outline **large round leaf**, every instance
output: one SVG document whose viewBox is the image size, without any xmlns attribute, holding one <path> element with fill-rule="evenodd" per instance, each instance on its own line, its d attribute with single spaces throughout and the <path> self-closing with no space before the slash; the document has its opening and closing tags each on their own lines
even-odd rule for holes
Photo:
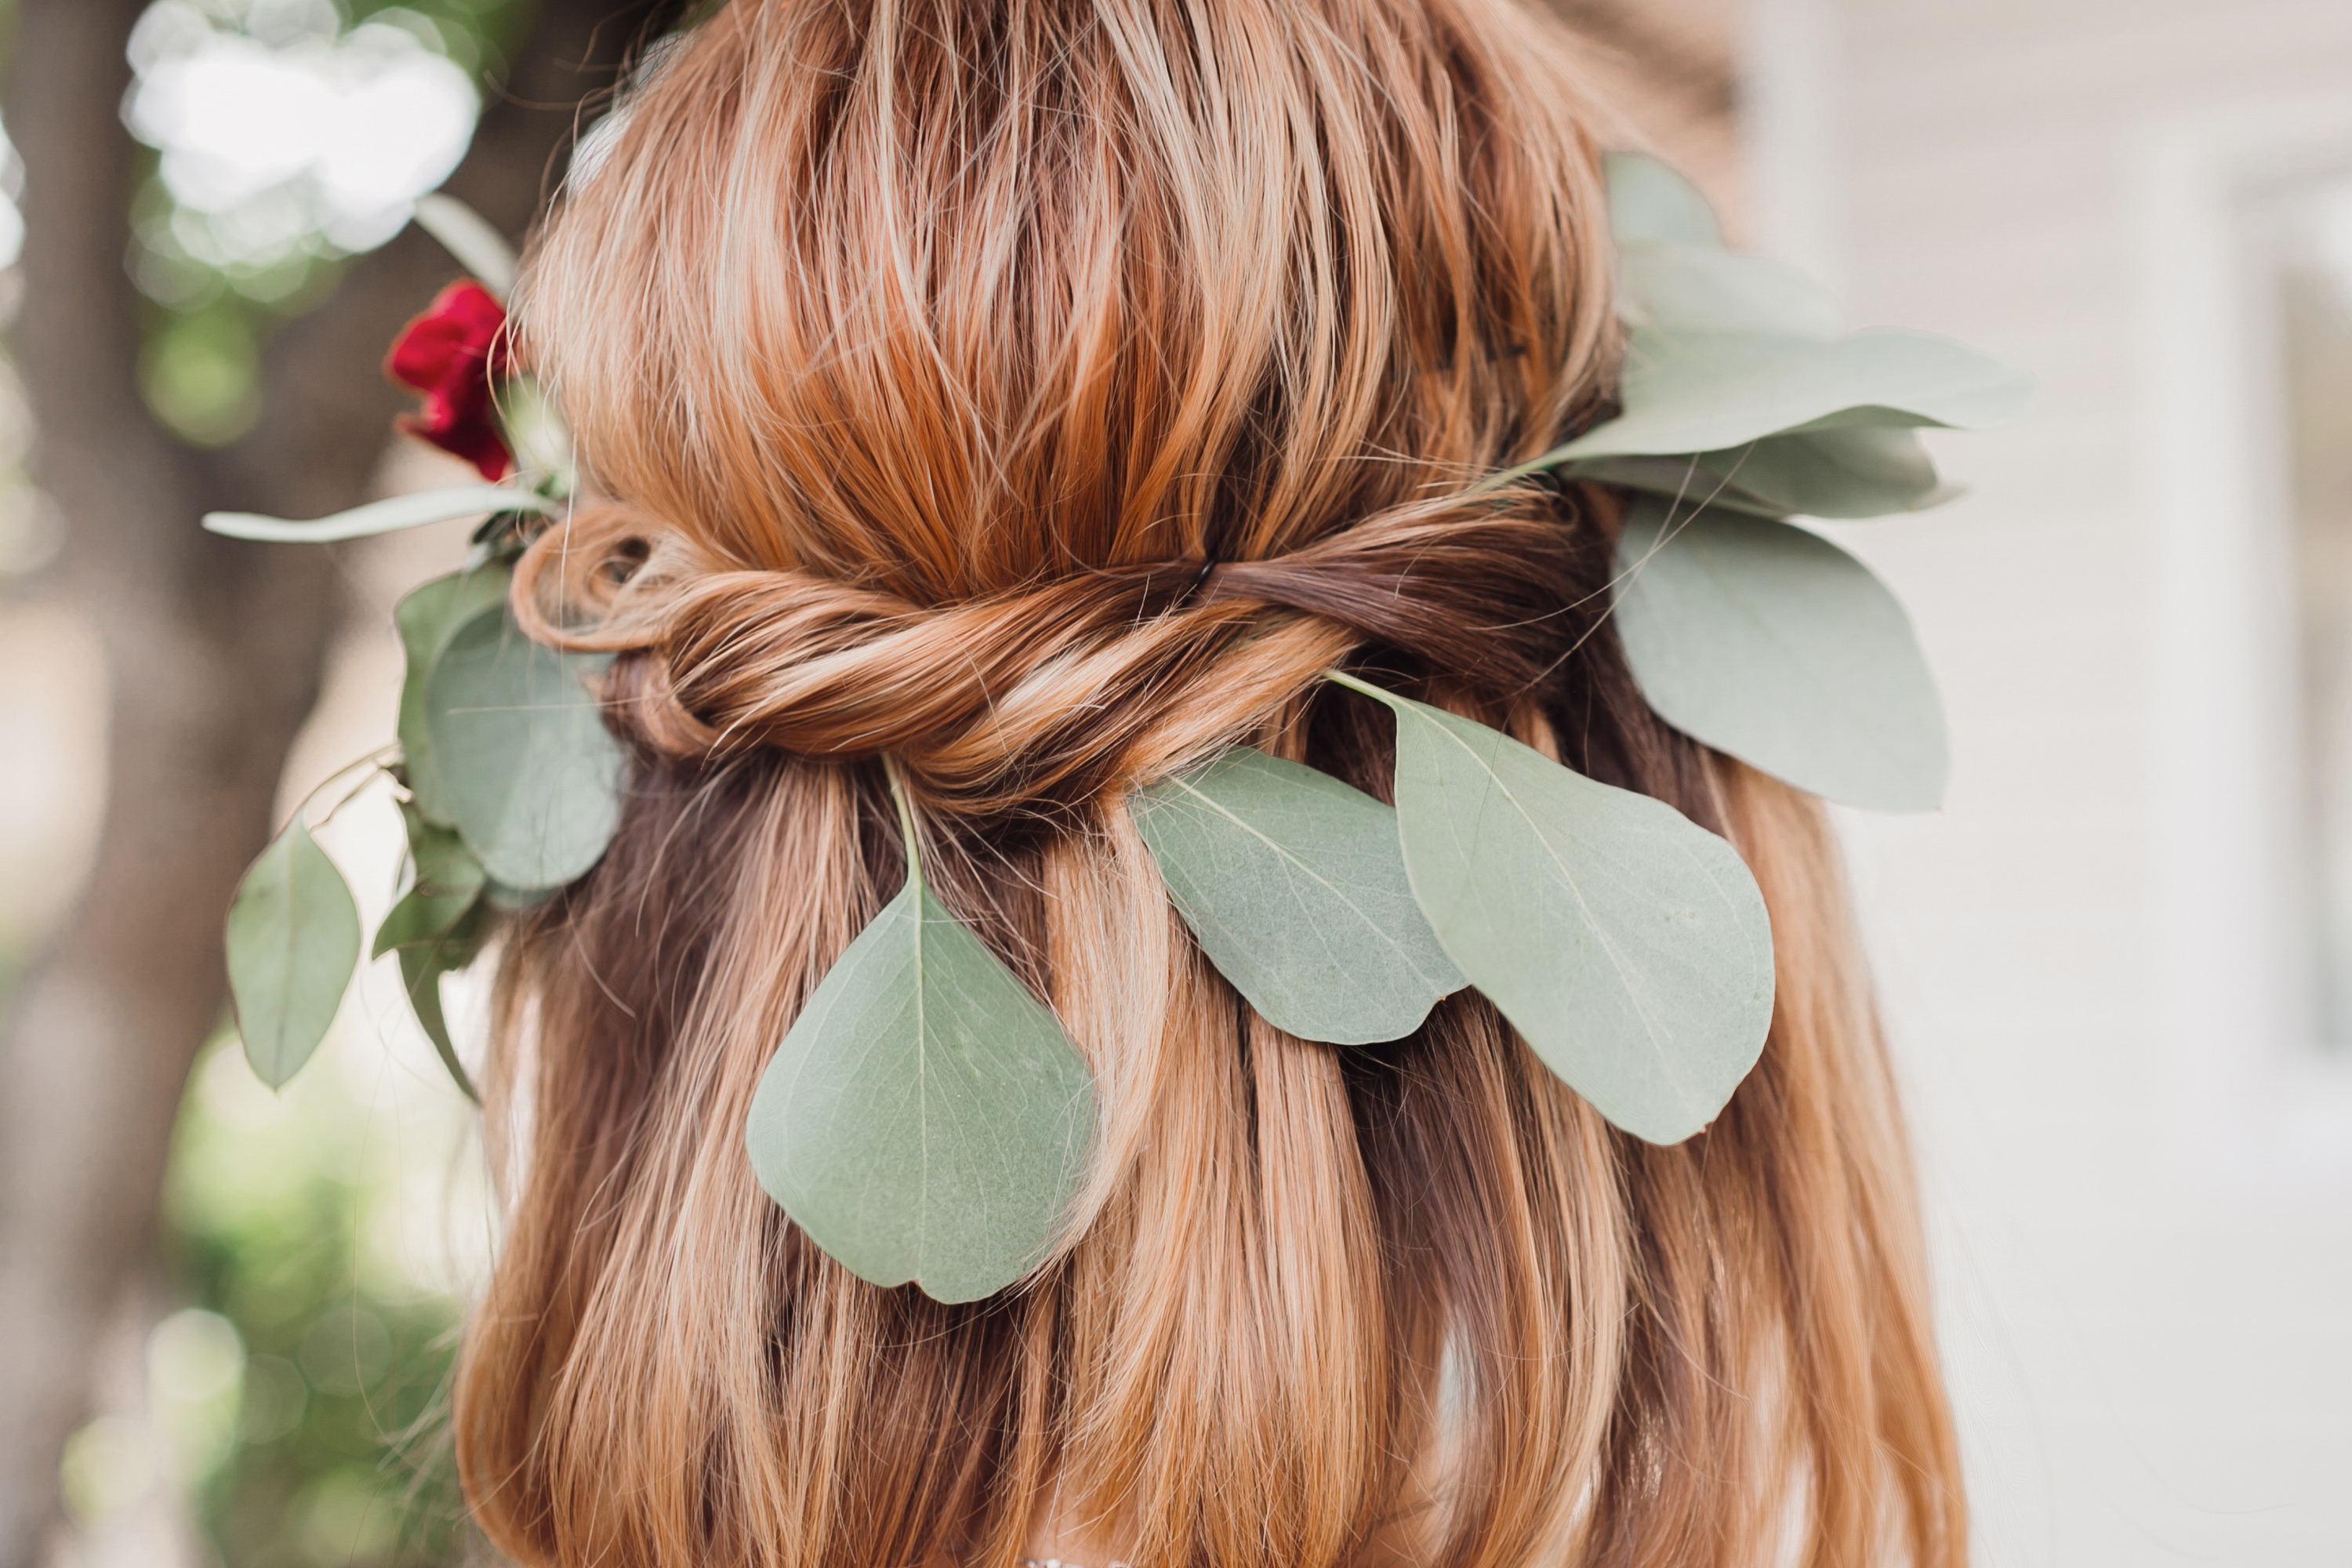
<svg viewBox="0 0 2352 1568">
<path fill-rule="evenodd" d="M 887 1287 L 912 1281 L 940 1301 L 976 1300 L 1012 1285 L 1041 1258 L 1078 1180 L 1094 1122 L 1091 1077 L 1051 1012 L 929 893 L 915 866 L 906 886 L 843 953 L 812 995 L 763 1073 L 746 1126 L 746 1144 L 761 1185 L 824 1251 L 863 1279 Z"/>
<path fill-rule="evenodd" d="M 1677 729 L 1800 787 L 1847 804 L 1889 811 L 1929 810 L 1940 805 L 1949 767 L 1941 703 L 1907 616 L 1891 592 L 1858 560 L 1816 534 L 1783 522 L 1707 509 L 1694 515 L 1645 497 L 1632 506 L 1617 547 L 1614 620 L 1630 664 L 1650 703 Z"/>
<path fill-rule="evenodd" d="M 606 727 L 587 681 L 601 661 L 556 652 L 528 639 L 501 607 L 477 615 L 453 634 L 435 662 L 427 685 L 426 728 L 439 784 L 463 840 L 496 882 L 525 890 L 561 887 L 587 872 L 602 856 L 618 824 L 626 753 Z"/>
<path fill-rule="evenodd" d="M 257 1075 L 273 1089 L 281 1087 L 308 1061 L 331 1027 L 360 956 L 362 927 L 355 901 L 340 872 L 298 817 L 259 855 L 240 882 L 229 912 L 226 927 L 226 961 L 236 1020 L 247 1058 Z"/>
<path fill-rule="evenodd" d="M 1266 1021 L 1298 1037 L 1339 1045 L 1400 1039 L 1419 1026 L 1437 1000 L 1465 984 L 1415 903 L 1402 859 L 1392 809 L 1327 773 L 1236 746 L 1195 773 L 1162 780 L 1132 795 L 1129 805 L 1180 913 L 1211 961 Z"/>
<path fill-rule="evenodd" d="M 1661 802 L 1581 776 L 1495 730 L 1345 677 L 1336 678 L 1387 704 L 1397 716 L 1396 797 L 1400 837 L 1415 896 L 1450 958 L 1523 1036 L 1540 1058 L 1615 1126 L 1654 1143 L 1677 1143 L 1706 1127 L 1759 1058 L 1770 1023 L 1774 982 L 1769 921 L 1758 886 L 1731 846 Z"/>
</svg>

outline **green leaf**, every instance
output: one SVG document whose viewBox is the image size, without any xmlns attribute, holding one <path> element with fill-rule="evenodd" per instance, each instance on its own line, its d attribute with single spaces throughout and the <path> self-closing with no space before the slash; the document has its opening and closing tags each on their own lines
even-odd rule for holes
<svg viewBox="0 0 2352 1568">
<path fill-rule="evenodd" d="M 400 803 L 404 830 L 414 868 L 415 887 L 436 896 L 469 896 L 483 886 L 485 870 L 455 830 L 429 819 L 413 801 Z"/>
<path fill-rule="evenodd" d="M 1305 1040 L 1360 1045 L 1402 1038 L 1419 1026 L 1437 1000 L 1465 984 L 1412 900 L 1391 807 L 1321 772 L 1236 746 L 1201 771 L 1160 781 L 1130 796 L 1130 809 L 1182 919 L 1214 964 L 1268 1023 Z"/>
<path fill-rule="evenodd" d="M 498 230 L 466 204 L 436 192 L 419 198 L 415 207 L 415 223 L 443 245 L 477 281 L 502 302 L 509 296 L 516 276 L 517 259 L 512 247 Z"/>
<path fill-rule="evenodd" d="M 476 514 L 527 511 L 551 515 L 561 504 L 524 489 L 508 485 L 466 485 L 400 495 L 308 521 L 280 519 L 254 513 L 217 511 L 205 514 L 202 521 L 205 530 L 228 537 L 268 542 L 332 542 L 394 531 Z"/>
<path fill-rule="evenodd" d="M 1887 811 L 1926 811 L 1940 805 L 1949 766 L 1945 728 L 1936 688 L 1906 613 L 1892 593 L 1860 562 L 1825 539 L 1786 523 L 1708 510 L 1678 513 L 1670 531 L 1665 505 L 1643 500 L 1631 508 L 1616 549 L 1614 619 L 1631 667 L 1651 704 L 1669 721 L 1694 737 L 1801 788 L 1848 804 Z"/>
<path fill-rule="evenodd" d="M 618 825 L 626 753 L 608 730 L 585 679 L 604 662 L 600 658 L 559 653 L 528 639 L 501 607 L 478 613 L 454 633 L 435 661 L 426 686 L 426 730 L 438 784 L 465 842 L 494 879 L 516 889 L 560 888 L 584 874 L 601 858 Z"/>
<path fill-rule="evenodd" d="M 1670 332 L 1636 329 L 1632 337 L 1620 395 L 1625 412 L 1554 451 L 1550 463 L 1605 456 L 1687 453 L 1734 447 L 1766 436 L 1840 426 L 1987 427 L 2017 415 L 2030 396 L 2031 384 L 2021 374 L 1948 339 L 1893 329 L 1867 331 L 1828 342 L 1731 333 Z"/>
<path fill-rule="evenodd" d="M 478 1103 L 479 1096 L 464 1068 L 448 1031 L 438 984 L 444 974 L 468 966 L 486 943 L 496 917 L 485 901 L 476 900 L 455 925 L 431 940 L 397 948 L 404 989 L 415 1016 L 460 1090 Z"/>
<path fill-rule="evenodd" d="M 1656 1144 L 1678 1143 L 1710 1122 L 1759 1058 L 1772 1015 L 1773 974 L 1769 924 L 1757 884 L 1731 846 L 1659 801 L 1589 780 L 1498 731 L 1335 672 L 1331 678 L 1384 703 L 1396 714 L 1396 820 L 1415 896 L 1450 958 L 1520 1033 L 1541 1059 L 1617 1127 Z"/>
<path fill-rule="evenodd" d="M 1701 461 L 1748 493 L 1786 512 L 1822 518 L 1860 519 L 1916 510 L 1948 501 L 1956 492 L 1940 481 L 1932 460 L 1914 430 L 1852 426 L 1767 437 L 1749 447 L 1704 454 Z"/>
<path fill-rule="evenodd" d="M 413 889 L 394 905 L 380 925 L 370 951 L 370 958 L 380 958 L 386 952 L 430 942 L 446 932 L 475 903 L 479 892 L 478 885 L 473 893 L 441 898 Z"/>
<path fill-rule="evenodd" d="M 1770 438 L 1846 429 L 1899 430 L 1926 425 L 1979 429 L 2016 416 L 2031 398 L 2031 377 L 1962 345 L 1927 334 L 1886 329 L 1840 336 L 1834 302 L 1804 275 L 1778 262 L 1662 237 L 1654 224 L 1620 246 L 1620 311 L 1632 327 L 1619 388 L 1621 414 L 1539 457 L 1495 475 L 1475 488 L 1484 491 L 1563 464 L 1721 453 Z M 1799 477 L 1811 476 L 1814 489 L 1802 507 L 1759 502 L 1759 509 L 1851 516 L 1883 514 L 1888 489 L 1925 499 L 1936 487 L 1911 479 L 1895 486 L 1885 468 L 1899 449 L 1885 443 L 1876 447 L 1789 448 Z M 1833 487 L 1821 468 L 1862 468 Z M 1925 458 L 1903 455 L 1903 466 L 1915 471 Z"/>
<path fill-rule="evenodd" d="M 824 1250 L 861 1279 L 887 1288 L 912 1280 L 940 1301 L 978 1300 L 1015 1282 L 1044 1256 L 1078 1179 L 1094 1123 L 1090 1075 L 1052 1013 L 931 895 L 913 858 L 911 826 L 908 883 L 851 944 L 818 986 L 766 1068 L 747 1121 L 746 1144 L 761 1185 Z"/>
<path fill-rule="evenodd" d="M 1700 246 L 1720 247 L 1724 240 L 1710 204 L 1696 186 L 1663 161 L 1640 153 L 1613 152 L 1604 154 L 1603 163 L 1612 231 L 1621 245 L 1631 240 L 1665 240 Z"/>
<path fill-rule="evenodd" d="M 1618 305 L 1621 315 L 1633 326 L 1674 333 L 1743 333 L 1823 342 L 1835 338 L 1842 327 L 1835 300 L 1805 272 L 1766 258 L 1680 244 L 1635 242 L 1620 246 Z"/>
<path fill-rule="evenodd" d="M 257 858 L 238 886 L 226 921 L 226 957 L 234 1006 L 247 1056 L 257 1075 L 273 1089 L 280 1087 L 310 1058 L 331 1027 L 359 958 L 362 933 L 358 908 L 341 873 L 297 816 Z"/>
<path fill-rule="evenodd" d="M 1956 491 L 1940 484 L 1933 464 L 1914 431 L 1895 428 L 1850 426 L 1772 437 L 1742 447 L 1676 457 L 1632 457 L 1595 459 L 1570 466 L 1568 472 L 1685 502 L 1774 517 L 1798 515 L 1855 520 L 1919 510 L 1950 500 Z"/>
<path fill-rule="evenodd" d="M 428 686 L 435 663 L 460 627 L 505 604 L 510 574 L 505 566 L 493 564 L 477 567 L 429 581 L 407 594 L 394 608 L 394 621 L 404 649 L 405 668 L 396 726 L 410 788 L 417 807 L 427 820 L 445 826 L 455 825 L 455 811 L 441 784 L 426 719 Z"/>
<path fill-rule="evenodd" d="M 411 887 L 388 912 L 374 939 L 370 956 L 434 940 L 449 931 L 476 903 L 485 888 L 486 871 L 456 832 L 427 820 L 413 801 L 401 803 L 415 874 Z"/>
</svg>

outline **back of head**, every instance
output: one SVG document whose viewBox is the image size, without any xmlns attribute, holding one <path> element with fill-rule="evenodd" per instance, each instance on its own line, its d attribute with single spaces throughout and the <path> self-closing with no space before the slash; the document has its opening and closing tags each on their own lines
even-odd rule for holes
<svg viewBox="0 0 2352 1568">
<path fill-rule="evenodd" d="M 599 499 L 532 547 L 516 590 L 548 637 L 614 653 L 606 695 L 638 758 L 620 833 L 598 870 L 530 916 L 508 945 L 490 1103 L 509 1114 L 512 1223 L 460 1370 L 459 1452 L 478 1518 L 522 1561 L 582 1564 L 1006 1565 L 1055 1527 L 1114 1542 L 1139 1565 L 1272 1565 L 1961 1562 L 1956 1462 L 1926 1327 L 1902 1135 L 1822 822 L 1811 801 L 1670 731 L 1637 695 L 1603 615 L 1615 504 L 1597 487 L 1462 493 L 1589 419 L 1612 389 L 1611 257 L 1590 108 L 1567 42 L 1506 0 L 732 0 L 660 58 L 539 238 L 520 298 L 524 348 L 562 401 Z M 1484 999 L 1460 992 L 1406 1040 L 1353 1048 L 1301 1042 L 1257 1017 L 1192 944 L 1124 805 L 1127 790 L 1243 741 L 1385 795 L 1391 734 L 1381 709 L 1319 679 L 1335 665 L 1496 726 L 1598 779 L 1662 798 L 1738 847 L 1770 909 L 1780 992 L 1764 1059 L 1709 1131 L 1672 1149 L 1628 1139 L 1543 1068 Z M 1013 1290 L 962 1306 L 862 1283 L 815 1247 L 755 1184 L 740 1129 L 764 1066 L 822 976 L 905 877 L 881 756 L 901 768 L 934 889 L 1054 1010 L 1086 1056 L 1102 1105 L 1085 1184 L 1049 1259 Z"/>
</svg>

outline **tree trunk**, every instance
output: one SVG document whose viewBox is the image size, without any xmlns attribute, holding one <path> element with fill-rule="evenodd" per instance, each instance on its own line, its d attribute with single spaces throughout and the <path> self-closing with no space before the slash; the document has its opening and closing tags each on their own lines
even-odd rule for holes
<svg viewBox="0 0 2352 1568">
<path fill-rule="evenodd" d="M 62 588 L 99 629 L 110 679 L 108 795 L 97 862 L 62 928 L 23 981 L 0 1047 L 0 1568 L 33 1568 L 58 1505 L 59 1448 L 88 1406 L 92 1349 L 125 1283 L 150 1246 L 168 1142 L 189 1066 L 224 1005 L 222 917 L 237 877 L 266 839 L 286 751 L 312 705 L 341 605 L 327 550 L 236 542 L 202 532 L 196 519 L 215 506 L 313 516 L 360 500 L 399 401 L 376 371 L 386 343 L 456 267 L 415 230 L 353 265 L 332 302 L 280 331 L 265 360 L 264 415 L 252 437 L 216 453 L 185 447 L 146 414 L 136 385 L 142 306 L 124 270 L 134 150 L 117 112 L 130 82 L 125 40 L 149 0 L 18 0 L 5 97 L 7 123 L 26 167 L 23 302 L 13 342 L 36 419 L 37 472 L 69 521 Z M 619 58 L 659 7 L 614 0 L 543 0 L 502 97 L 495 99 L 449 188 L 511 235 L 521 231 L 566 151 L 584 99 L 611 84 Z"/>
</svg>

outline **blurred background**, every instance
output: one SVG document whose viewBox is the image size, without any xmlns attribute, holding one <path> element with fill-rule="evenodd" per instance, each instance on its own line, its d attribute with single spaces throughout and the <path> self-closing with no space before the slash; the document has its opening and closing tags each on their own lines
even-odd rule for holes
<svg viewBox="0 0 2352 1568">
<path fill-rule="evenodd" d="M 1969 497 L 1932 514 L 1833 529 L 1904 594 L 1944 681 L 1958 764 L 1942 814 L 1843 819 L 1920 1145 L 1945 1342 L 1986 1565 L 2352 1565 L 2352 3 L 2331 0 L 1553 0 L 1588 37 L 1626 125 L 1706 184 L 1742 241 L 1822 275 L 1855 320 L 1943 330 L 2033 370 L 2042 400 L 2016 427 L 1937 445 Z M 0 0 L 0 1568 L 448 1563 L 483 1560 L 465 1527 L 437 1416 L 458 1316 L 495 1226 L 470 1111 L 408 1019 L 395 975 L 364 973 L 320 1062 L 278 1097 L 254 1080 L 224 1019 L 218 918 L 242 866 L 292 803 L 390 738 L 400 664 L 391 600 L 463 551 L 463 523 L 358 545 L 268 549 L 200 534 L 213 506 L 306 516 L 466 473 L 385 437 L 399 401 L 374 369 L 395 330 L 456 268 L 406 223 L 414 198 L 442 184 L 519 235 L 633 47 L 697 6 L 635 0 Z M 390 806 L 363 792 L 320 833 L 367 901 L 388 902 L 399 844 Z M 482 1001 L 450 984 L 461 1041 Z"/>
</svg>

